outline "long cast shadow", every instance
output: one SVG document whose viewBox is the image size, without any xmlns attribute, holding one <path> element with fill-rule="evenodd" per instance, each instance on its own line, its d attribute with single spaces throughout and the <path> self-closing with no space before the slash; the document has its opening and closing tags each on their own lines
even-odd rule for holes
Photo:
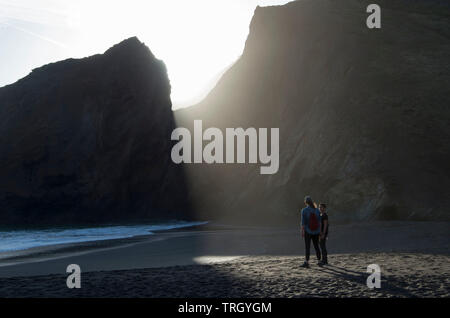
<svg viewBox="0 0 450 318">
<path fill-rule="evenodd" d="M 332 265 L 328 265 L 327 267 L 322 267 L 318 270 L 328 273 L 337 277 L 348 281 L 366 286 L 366 281 L 369 273 L 355 271 L 348 269 Z M 404 283 L 398 279 L 390 276 L 388 280 L 382 278 L 382 286 L 379 291 L 383 293 L 389 292 L 397 296 L 404 297 L 418 297 L 411 293 L 406 289 L 400 286 Z"/>
</svg>

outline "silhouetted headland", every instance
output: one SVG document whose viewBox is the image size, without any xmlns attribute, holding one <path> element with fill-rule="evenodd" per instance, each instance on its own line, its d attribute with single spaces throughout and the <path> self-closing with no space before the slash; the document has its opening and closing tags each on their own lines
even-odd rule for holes
<svg viewBox="0 0 450 318">
<path fill-rule="evenodd" d="M 175 125 L 170 101 L 170 85 L 164 63 L 156 59 L 148 48 L 134 36 L 114 46 L 102 54 L 80 59 L 71 59 L 47 65 L 34 70 L 27 77 L 0 89 L 0 215 L 2 226 L 11 225 L 65 224 L 155 220 L 190 219 L 190 207 L 186 194 L 183 168 L 172 163 L 170 156 L 171 142 L 170 135 Z"/>
</svg>

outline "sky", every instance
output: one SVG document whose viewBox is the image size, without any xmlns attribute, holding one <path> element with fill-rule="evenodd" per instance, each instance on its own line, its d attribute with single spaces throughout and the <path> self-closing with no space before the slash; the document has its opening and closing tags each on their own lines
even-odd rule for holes
<svg viewBox="0 0 450 318">
<path fill-rule="evenodd" d="M 150 48 L 157 58 L 165 62 L 172 88 L 173 109 L 189 106 L 201 100 L 214 85 L 222 73 L 236 61 L 242 53 L 249 30 L 249 25 L 256 6 L 283 5 L 291 0 L 129 0 L 125 1 L 109 0 L 0 0 L 0 87 L 12 83 L 25 76 L 34 68 L 53 62 L 69 58 L 80 58 L 104 52 L 110 47 L 131 36 L 136 36 Z"/>
</svg>

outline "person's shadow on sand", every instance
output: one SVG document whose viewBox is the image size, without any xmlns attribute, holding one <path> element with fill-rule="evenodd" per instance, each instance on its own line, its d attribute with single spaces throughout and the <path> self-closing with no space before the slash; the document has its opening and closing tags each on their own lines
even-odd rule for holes
<svg viewBox="0 0 450 318">
<path fill-rule="evenodd" d="M 333 265 L 328 265 L 325 267 L 320 267 L 320 271 L 333 275 L 353 283 L 362 284 L 366 287 L 366 281 L 369 273 L 364 272 L 360 272 L 337 266 Z M 388 281 L 382 279 L 382 288 L 377 290 L 383 293 L 388 292 L 397 296 L 405 297 L 417 297 L 404 288 L 400 286 L 404 284 L 401 280 L 396 279 L 390 276 Z"/>
</svg>

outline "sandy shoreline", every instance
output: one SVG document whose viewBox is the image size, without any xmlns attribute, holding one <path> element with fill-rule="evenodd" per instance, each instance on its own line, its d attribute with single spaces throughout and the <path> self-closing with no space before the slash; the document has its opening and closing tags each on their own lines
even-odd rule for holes
<svg viewBox="0 0 450 318">
<path fill-rule="evenodd" d="M 312 266 L 308 269 L 299 268 L 303 258 L 293 256 L 277 257 L 263 256 L 247 257 L 232 261 L 213 265 L 195 265 L 115 271 L 102 271 L 83 274 L 81 289 L 67 289 L 65 275 L 52 275 L 29 277 L 0 279 L 0 297 L 176 297 L 255 297 L 259 298 L 284 297 L 443 297 L 450 297 L 450 272 L 448 256 L 404 253 L 399 254 L 385 253 L 334 254 L 329 257 L 332 265 L 324 267 Z M 382 271 L 381 289 L 369 289 L 366 285 L 366 266 L 373 263 L 379 264 Z"/>
<path fill-rule="evenodd" d="M 296 228 L 251 228 L 225 227 L 221 229 L 209 227 L 188 230 L 168 231 L 137 238 L 70 245 L 54 250 L 43 251 L 16 258 L 0 259 L 0 297 L 305 297 L 309 296 L 350 297 L 449 297 L 450 269 L 449 223 L 419 222 L 379 222 L 333 226 L 328 245 L 331 266 L 322 268 L 314 265 L 308 271 L 299 267 L 303 260 L 303 242 Z M 369 290 L 365 283 L 367 277 L 366 268 L 371 263 L 378 263 L 382 269 L 382 281 L 385 287 L 377 291 Z M 79 264 L 82 271 L 82 289 L 70 291 L 66 286 L 66 268 L 68 264 Z M 19 262 L 7 267 L 8 262 Z"/>
</svg>

